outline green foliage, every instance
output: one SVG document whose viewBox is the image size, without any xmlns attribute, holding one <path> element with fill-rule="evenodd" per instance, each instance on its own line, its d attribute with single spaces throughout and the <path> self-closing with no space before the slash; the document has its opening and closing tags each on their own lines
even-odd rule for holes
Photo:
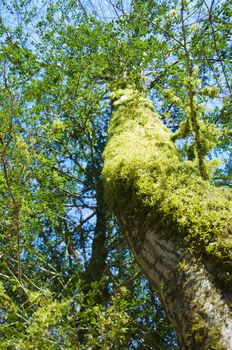
<svg viewBox="0 0 232 350">
<path fill-rule="evenodd" d="M 59 349 L 76 349 L 80 347 L 83 349 L 95 349 L 102 345 L 107 349 L 111 349 L 123 344 L 127 330 L 131 321 L 128 315 L 129 303 L 121 297 L 127 292 L 126 288 L 122 287 L 120 292 L 112 297 L 107 308 L 100 305 L 91 305 L 87 310 L 77 313 L 77 309 L 81 307 L 81 299 L 73 299 L 60 301 L 55 299 L 48 290 L 33 292 L 27 290 L 28 301 L 22 306 L 16 306 L 5 292 L 1 283 L 1 304 L 0 306 L 2 311 L 0 332 L 1 336 L 1 349 Z M 86 342 L 83 346 L 78 341 L 77 329 L 82 329 L 86 330 Z"/>
</svg>

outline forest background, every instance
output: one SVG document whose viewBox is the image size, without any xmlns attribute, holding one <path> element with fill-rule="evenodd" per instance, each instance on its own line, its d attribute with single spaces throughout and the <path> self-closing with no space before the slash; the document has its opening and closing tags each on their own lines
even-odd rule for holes
<svg viewBox="0 0 232 350">
<path fill-rule="evenodd" d="M 203 179 L 218 187 L 230 188 L 231 184 L 231 59 L 231 2 L 218 0 L 172 1 L 96 1 L 50 0 L 44 1 L 22 0 L 2 0 L 0 6 L 0 63 L 0 239 L 0 329 L 1 349 L 179 349 L 176 334 L 169 321 L 157 295 L 139 268 L 117 221 L 106 203 L 102 175 L 103 161 L 102 154 L 107 141 L 107 133 L 112 107 L 110 93 L 126 81 L 149 96 L 164 123 L 172 133 L 182 159 L 192 161 Z M 198 127 L 189 126 L 188 122 L 191 118 L 191 101 L 194 102 Z"/>
</svg>

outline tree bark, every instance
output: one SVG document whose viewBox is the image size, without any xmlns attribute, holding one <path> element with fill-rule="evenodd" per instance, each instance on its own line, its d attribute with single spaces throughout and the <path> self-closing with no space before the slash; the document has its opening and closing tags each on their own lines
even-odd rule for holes
<svg viewBox="0 0 232 350">
<path fill-rule="evenodd" d="M 232 349 L 232 322 L 231 305 L 232 293 L 231 284 L 232 278 L 231 274 L 232 260 L 231 254 L 232 242 L 231 227 L 232 217 L 231 194 L 229 190 L 215 188 L 201 178 L 195 162 L 181 160 L 170 133 L 160 120 L 150 101 L 136 91 L 125 89 L 112 93 L 113 112 L 109 129 L 108 143 L 104 152 L 105 163 L 103 171 L 106 197 L 113 212 L 117 217 L 124 233 L 137 260 L 155 290 L 158 294 L 177 333 L 180 348 L 187 350 Z"/>
<path fill-rule="evenodd" d="M 104 198 L 102 178 L 98 176 L 96 176 L 96 221 L 93 240 L 92 245 L 91 257 L 88 265 L 84 273 L 82 278 L 83 282 L 82 289 L 84 294 L 84 298 L 80 313 L 83 313 L 89 306 L 89 301 L 96 305 L 99 304 L 104 304 L 108 296 L 108 292 L 106 284 L 104 277 L 106 270 L 106 260 L 107 256 L 106 243 L 107 237 L 106 233 L 107 229 L 107 208 L 106 203 Z M 79 327 L 79 320 L 77 320 L 78 338 L 78 342 L 82 344 L 87 344 L 87 329 Z M 96 347 L 97 350 L 100 347 Z"/>
<path fill-rule="evenodd" d="M 98 179 L 96 191 L 96 223 L 95 227 L 93 240 L 92 245 L 92 251 L 90 261 L 88 266 L 85 272 L 84 277 L 86 284 L 86 288 L 85 293 L 86 291 L 86 295 L 91 288 L 91 283 L 96 282 L 100 282 L 104 275 L 106 268 L 106 258 L 107 254 L 106 249 L 106 239 L 107 209 L 103 193 L 103 188 L 102 179 Z M 105 288 L 102 288 L 100 293 L 97 298 L 97 302 L 103 302 L 105 298 L 103 291 L 103 289 L 106 293 Z"/>
</svg>

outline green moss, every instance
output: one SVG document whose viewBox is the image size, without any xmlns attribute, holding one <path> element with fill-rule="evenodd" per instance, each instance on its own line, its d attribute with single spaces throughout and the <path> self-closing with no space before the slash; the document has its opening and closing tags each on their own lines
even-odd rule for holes
<svg viewBox="0 0 232 350">
<path fill-rule="evenodd" d="M 181 160 L 172 139 L 172 135 L 162 123 L 150 101 L 136 91 L 127 89 L 118 90 L 112 94 L 113 110 L 109 131 L 109 139 L 104 154 L 105 163 L 103 173 L 105 181 L 106 196 L 112 210 L 116 213 L 123 209 L 132 212 L 143 212 L 148 209 L 155 221 L 158 217 L 161 225 L 168 228 L 172 236 L 181 236 L 188 241 L 189 248 L 202 255 L 207 254 L 213 256 L 228 266 L 232 267 L 232 258 L 228 253 L 232 247 L 231 233 L 232 211 L 232 206 L 230 198 L 231 191 L 213 187 L 199 175 L 198 169 L 194 162 Z"/>
</svg>

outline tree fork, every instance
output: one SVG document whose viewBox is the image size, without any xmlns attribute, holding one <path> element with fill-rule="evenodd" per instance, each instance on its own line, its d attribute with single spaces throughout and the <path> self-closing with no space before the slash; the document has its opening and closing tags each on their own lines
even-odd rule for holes
<svg viewBox="0 0 232 350">
<path fill-rule="evenodd" d="M 231 279 L 232 261 L 231 253 L 232 241 L 231 226 L 232 218 L 231 191 L 214 187 L 200 177 L 199 170 L 193 161 L 182 161 L 171 138 L 171 134 L 161 121 L 150 101 L 137 91 L 125 89 L 112 92 L 113 111 L 108 134 L 108 140 L 104 153 L 105 161 L 103 171 L 106 198 L 113 212 L 118 219 L 138 262 L 159 296 L 176 331 L 181 349 L 195 350 L 224 349 L 232 349 Z"/>
</svg>

